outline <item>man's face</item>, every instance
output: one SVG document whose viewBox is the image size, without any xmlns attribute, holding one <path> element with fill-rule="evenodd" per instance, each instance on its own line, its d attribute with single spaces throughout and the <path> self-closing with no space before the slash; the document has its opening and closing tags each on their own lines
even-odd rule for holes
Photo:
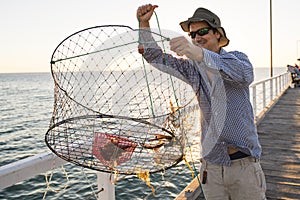
<svg viewBox="0 0 300 200">
<path fill-rule="evenodd" d="M 200 36 L 199 34 L 195 34 L 195 38 L 192 38 L 192 40 L 193 44 L 214 52 L 219 53 L 220 50 L 219 45 L 219 39 L 221 36 L 219 32 L 217 30 L 214 34 L 214 32 L 211 28 L 207 33 L 207 34 Z M 192 32 L 196 32 L 200 29 L 209 27 L 208 23 L 204 22 L 206 21 L 202 21 L 200 22 L 192 22 L 190 25 L 189 30 L 190 28 L 190 33 Z"/>
</svg>

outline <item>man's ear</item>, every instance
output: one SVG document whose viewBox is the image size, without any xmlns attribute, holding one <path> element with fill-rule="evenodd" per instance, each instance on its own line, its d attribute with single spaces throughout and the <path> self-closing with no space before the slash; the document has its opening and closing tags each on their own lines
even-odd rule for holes
<svg viewBox="0 0 300 200">
<path fill-rule="evenodd" d="M 221 36 L 221 33 L 218 31 L 216 31 L 215 34 L 218 40 L 220 40 Z"/>
</svg>

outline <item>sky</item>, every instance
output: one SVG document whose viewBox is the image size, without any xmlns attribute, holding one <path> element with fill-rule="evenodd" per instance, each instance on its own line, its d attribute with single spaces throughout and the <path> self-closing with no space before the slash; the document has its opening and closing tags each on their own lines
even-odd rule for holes
<svg viewBox="0 0 300 200">
<path fill-rule="evenodd" d="M 230 45 L 224 49 L 228 51 L 237 50 L 246 53 L 255 68 L 270 67 L 270 0 L 162 0 L 152 0 L 147 1 L 141 0 L 62 0 L 0 0 L 0 73 L 35 72 L 50 72 L 50 61 L 53 51 L 60 42 L 68 36 L 77 31 L 94 26 L 111 24 L 125 25 L 138 29 L 138 23 L 136 17 L 136 11 L 139 6 L 149 3 L 159 5 L 156 11 L 161 29 L 169 30 L 184 34 L 178 23 L 192 16 L 197 7 L 206 7 L 218 15 L 230 41 Z M 272 0 L 272 6 L 273 67 L 284 67 L 288 64 L 299 64 L 297 60 L 300 56 L 300 0 Z M 151 21 L 151 27 L 158 28 L 154 16 Z"/>
</svg>

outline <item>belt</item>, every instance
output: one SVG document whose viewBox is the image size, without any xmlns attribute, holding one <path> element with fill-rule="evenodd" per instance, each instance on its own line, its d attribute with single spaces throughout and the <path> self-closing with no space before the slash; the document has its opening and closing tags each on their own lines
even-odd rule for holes
<svg viewBox="0 0 300 200">
<path fill-rule="evenodd" d="M 234 160 L 243 158 L 251 156 L 240 151 L 238 151 L 234 153 L 229 155 L 230 156 L 230 160 Z"/>
</svg>

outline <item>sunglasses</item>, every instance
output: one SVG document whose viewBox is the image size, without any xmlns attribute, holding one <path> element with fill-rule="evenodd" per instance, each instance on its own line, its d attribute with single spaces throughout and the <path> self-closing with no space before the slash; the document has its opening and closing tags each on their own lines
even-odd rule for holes
<svg viewBox="0 0 300 200">
<path fill-rule="evenodd" d="M 206 28 L 201 28 L 194 32 L 190 32 L 189 35 L 193 40 L 196 36 L 196 34 L 200 36 L 204 36 L 204 35 L 208 34 L 209 30 L 213 29 L 210 27 L 204 27 Z"/>
</svg>

